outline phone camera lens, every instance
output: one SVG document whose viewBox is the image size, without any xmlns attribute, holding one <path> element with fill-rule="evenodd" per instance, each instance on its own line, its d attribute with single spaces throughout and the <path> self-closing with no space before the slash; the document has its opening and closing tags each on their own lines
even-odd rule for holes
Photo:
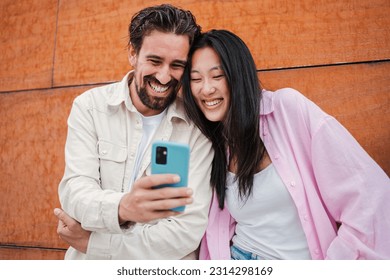
<svg viewBox="0 0 390 280">
<path fill-rule="evenodd" d="M 159 164 L 166 164 L 167 162 L 167 148 L 165 147 L 158 146 L 156 150 L 156 163 Z"/>
</svg>

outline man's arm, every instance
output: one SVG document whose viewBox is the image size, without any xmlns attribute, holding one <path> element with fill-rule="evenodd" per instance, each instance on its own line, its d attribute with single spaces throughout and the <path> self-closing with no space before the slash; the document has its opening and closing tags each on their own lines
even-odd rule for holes
<svg viewBox="0 0 390 280">
<path fill-rule="evenodd" d="M 207 222 L 208 211 L 211 198 L 211 189 L 209 184 L 210 174 L 210 167 L 213 156 L 209 142 L 205 138 L 201 138 L 196 144 L 193 151 L 195 156 L 190 169 L 190 176 L 191 180 L 189 188 L 177 188 L 176 190 L 193 190 L 193 203 L 189 205 L 183 213 L 174 212 L 175 216 L 157 220 L 147 224 L 139 223 L 135 224 L 132 228 L 120 234 L 107 233 L 94 231 L 88 238 L 84 235 L 84 244 L 88 242 L 88 248 L 81 250 L 92 258 L 119 259 L 180 259 L 192 252 L 197 248 L 206 228 Z M 171 204 L 174 200 L 167 200 L 162 203 L 167 207 L 175 207 L 180 204 Z M 69 243 L 73 247 L 78 245 L 73 243 L 71 239 L 67 239 L 67 236 L 62 236 L 63 240 Z M 81 225 L 77 225 L 75 234 L 81 229 Z M 163 191 L 170 193 L 170 188 L 162 188 Z M 142 178 L 142 180 L 150 180 L 151 176 Z M 125 196 L 122 201 L 127 201 Z M 64 233 L 69 234 L 69 230 Z M 129 205 L 132 205 L 129 199 Z"/>
<path fill-rule="evenodd" d="M 59 197 L 63 210 L 73 218 L 83 224 L 83 227 L 89 230 L 122 233 L 118 221 L 112 218 L 118 216 L 118 205 L 124 194 L 112 189 L 102 189 L 100 179 L 101 161 L 97 150 L 97 146 L 99 142 L 98 129 L 92 108 L 94 108 L 93 95 L 100 93 L 92 91 L 93 92 L 87 92 L 77 97 L 74 102 L 68 120 L 68 131 L 65 148 L 65 172 L 59 186 Z"/>
<path fill-rule="evenodd" d="M 195 140 L 190 144 L 191 150 L 191 158 L 189 178 L 189 186 L 193 191 L 193 202 L 187 206 L 184 212 L 176 216 L 166 218 L 150 222 L 146 224 L 138 223 L 122 234 L 111 234 L 100 232 L 93 232 L 88 245 L 87 256 L 93 258 L 122 259 L 181 259 L 188 255 L 197 249 L 207 226 L 209 207 L 211 200 L 210 173 L 213 154 L 211 147 L 211 143 L 202 135 L 196 135 L 199 137 L 194 136 Z"/>
<path fill-rule="evenodd" d="M 80 223 L 68 215 L 62 210 L 58 208 L 54 208 L 54 214 L 58 220 L 57 232 L 60 238 L 64 241 L 69 245 L 79 251 L 85 254 L 87 251 L 88 244 L 91 233 L 90 231 L 85 230 L 81 227 Z"/>
<path fill-rule="evenodd" d="M 193 192 L 191 188 L 168 188 L 154 189 L 150 186 L 175 183 L 181 180 L 177 175 L 153 175 L 141 178 L 135 183 L 131 191 L 122 198 L 119 208 L 119 223 L 124 224 L 128 222 L 146 223 L 152 220 L 161 219 L 178 215 L 181 213 L 170 209 L 192 203 L 191 196 Z M 91 233 L 90 231 L 83 229 L 80 223 L 71 217 L 65 212 L 59 208 L 55 208 L 54 213 L 58 220 L 57 232 L 60 238 L 74 248 L 82 253 L 86 254 Z"/>
</svg>

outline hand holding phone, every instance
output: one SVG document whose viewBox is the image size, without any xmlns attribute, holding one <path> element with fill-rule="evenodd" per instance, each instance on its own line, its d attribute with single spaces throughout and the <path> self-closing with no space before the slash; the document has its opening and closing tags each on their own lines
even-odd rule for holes
<svg viewBox="0 0 390 280">
<path fill-rule="evenodd" d="M 176 174 L 180 176 L 180 181 L 174 184 L 156 186 L 157 188 L 166 187 L 187 187 L 188 183 L 189 161 L 190 154 L 188 145 L 179 143 L 164 141 L 157 141 L 152 144 L 152 153 L 151 170 L 152 174 Z M 185 210 L 185 206 L 181 206 L 172 209 L 172 210 L 181 212 Z"/>
</svg>

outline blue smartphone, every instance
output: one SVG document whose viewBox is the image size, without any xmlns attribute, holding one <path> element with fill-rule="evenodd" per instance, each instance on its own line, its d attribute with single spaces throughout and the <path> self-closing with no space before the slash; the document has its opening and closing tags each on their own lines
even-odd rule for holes
<svg viewBox="0 0 390 280">
<path fill-rule="evenodd" d="M 176 174 L 180 176 L 180 182 L 173 184 L 168 184 L 157 186 L 157 188 L 166 187 L 187 187 L 188 183 L 189 162 L 190 154 L 190 150 L 188 145 L 174 142 L 164 141 L 157 141 L 152 144 L 151 174 Z M 174 211 L 184 212 L 185 206 L 182 206 L 171 209 Z"/>
</svg>

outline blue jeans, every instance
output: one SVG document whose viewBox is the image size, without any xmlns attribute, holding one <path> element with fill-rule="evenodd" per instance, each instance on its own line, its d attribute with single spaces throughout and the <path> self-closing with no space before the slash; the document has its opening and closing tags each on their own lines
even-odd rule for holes
<svg viewBox="0 0 390 280">
<path fill-rule="evenodd" d="M 231 254 L 231 259 L 234 260 L 258 260 L 262 259 L 257 255 L 253 253 L 249 252 L 237 247 L 234 245 L 233 244 L 230 248 Z"/>
</svg>

